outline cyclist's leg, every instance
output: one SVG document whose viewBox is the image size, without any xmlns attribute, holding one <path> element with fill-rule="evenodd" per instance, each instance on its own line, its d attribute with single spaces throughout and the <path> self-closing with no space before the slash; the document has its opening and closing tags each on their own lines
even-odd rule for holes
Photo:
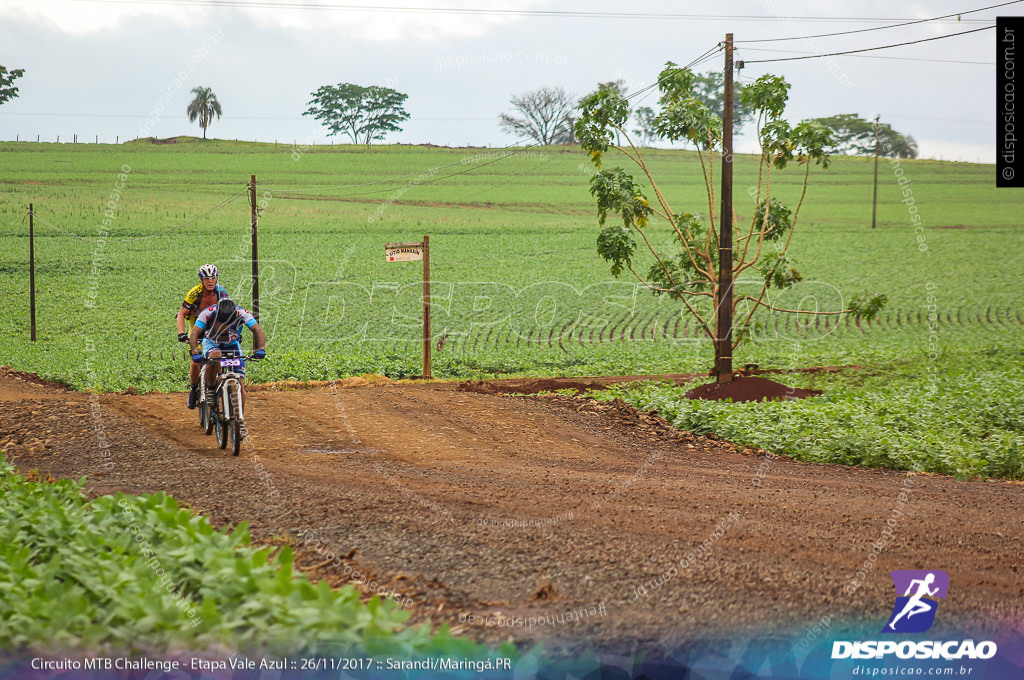
<svg viewBox="0 0 1024 680">
<path fill-rule="evenodd" d="M 220 346 L 206 338 L 203 338 L 201 347 L 203 356 L 209 359 L 219 359 L 223 355 Z M 216 388 L 216 379 L 217 371 L 213 364 L 206 364 L 202 367 L 206 372 L 206 383 L 210 389 Z"/>
</svg>

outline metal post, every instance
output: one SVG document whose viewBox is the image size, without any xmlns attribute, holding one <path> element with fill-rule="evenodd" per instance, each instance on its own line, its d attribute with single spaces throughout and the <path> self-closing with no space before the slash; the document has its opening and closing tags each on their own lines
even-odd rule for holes
<svg viewBox="0 0 1024 680">
<path fill-rule="evenodd" d="M 36 341 L 36 314 L 35 295 L 34 272 L 34 215 L 33 204 L 30 203 L 29 210 L 30 242 L 30 341 Z"/>
<path fill-rule="evenodd" d="M 878 165 L 879 147 L 878 132 L 880 115 L 876 115 L 874 128 L 875 138 L 874 163 L 873 205 L 872 208 L 872 229 L 876 228 L 877 199 L 878 177 Z"/>
<path fill-rule="evenodd" d="M 431 353 L 431 308 L 429 242 L 429 235 L 425 234 L 423 238 L 423 349 L 423 376 L 427 378 L 431 377 L 432 370 Z"/>
<path fill-rule="evenodd" d="M 733 168 L 733 34 L 728 33 L 725 40 L 725 59 L 724 82 L 722 157 L 721 206 L 719 248 L 719 274 L 716 345 L 716 370 L 718 383 L 732 382 L 732 321 L 733 285 L 732 220 L 733 204 L 732 200 Z"/>
<path fill-rule="evenodd" d="M 259 321 L 259 272 L 258 261 L 257 230 L 258 216 L 256 194 L 256 175 L 252 174 L 250 184 L 251 220 L 251 265 L 252 287 L 252 313 L 258 324 Z"/>
</svg>

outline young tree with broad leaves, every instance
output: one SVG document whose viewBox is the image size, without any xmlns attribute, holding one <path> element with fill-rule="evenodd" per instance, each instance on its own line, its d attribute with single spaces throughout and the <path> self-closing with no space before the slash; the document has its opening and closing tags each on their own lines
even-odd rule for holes
<svg viewBox="0 0 1024 680">
<path fill-rule="evenodd" d="M 595 91 L 583 97 L 579 100 L 578 105 L 582 105 L 582 102 L 588 97 L 601 91 L 608 90 L 621 96 L 625 97 L 628 91 L 628 87 L 625 80 L 621 78 L 613 81 L 603 82 L 599 82 Z M 621 144 L 621 139 L 617 134 L 616 139 L 616 144 Z M 573 125 L 575 124 L 575 119 L 572 119 Z M 575 137 L 571 140 L 575 142 Z"/>
<path fill-rule="evenodd" d="M 511 134 L 528 137 L 541 145 L 573 143 L 575 139 L 573 132 L 573 116 L 577 103 L 574 95 L 567 93 L 562 87 L 543 88 L 512 97 L 510 101 L 518 115 L 500 114 L 499 123 L 502 130 Z"/>
<path fill-rule="evenodd" d="M 191 93 L 196 95 L 187 107 L 187 114 L 190 122 L 195 122 L 198 118 L 199 124 L 203 131 L 203 137 L 205 141 L 207 128 L 212 122 L 214 115 L 219 119 L 222 115 L 222 108 L 212 88 L 199 86 L 192 89 Z"/>
<path fill-rule="evenodd" d="M 672 142 L 689 141 L 697 146 L 707 198 L 707 213 L 673 210 L 641 153 L 624 128 L 629 116 L 627 100 L 613 91 L 598 91 L 584 100 L 575 132 L 599 171 L 592 176 L 590 192 L 596 198 L 600 230 L 597 241 L 597 253 L 611 264 L 611 273 L 617 277 L 627 270 L 655 295 L 667 295 L 682 302 L 716 350 L 715 365 L 719 365 L 717 310 L 721 300 L 718 237 L 715 200 L 715 159 L 721 158 L 722 120 L 699 96 L 699 80 L 692 72 L 669 62 L 659 77 L 662 109 L 653 122 L 658 134 Z M 778 305 L 778 294 L 799 284 L 802 278 L 788 252 L 807 190 L 811 166 L 828 167 L 831 132 L 824 126 L 809 120 L 793 126 L 782 118 L 790 86 L 781 78 L 767 74 L 743 89 L 742 98 L 755 120 L 761 149 L 756 187 L 751 192 L 755 207 L 748 226 L 738 230 L 733 246 L 733 281 L 755 273 L 754 284 L 733 292 L 734 335 L 731 351 L 753 334 L 755 313 L 759 310 L 836 317 L 847 313 L 871 319 L 885 303 L 885 295 L 860 295 L 838 310 L 792 309 Z M 804 167 L 802 190 L 795 209 L 788 207 L 772 195 L 771 173 L 794 163 Z M 604 168 L 604 157 L 613 148 L 637 167 L 651 187 L 653 200 L 633 175 L 620 167 Z M 614 146 L 615 133 L 621 134 L 627 144 Z M 642 243 L 647 255 L 638 254 L 638 242 Z"/>
<path fill-rule="evenodd" d="M 24 75 L 24 69 L 13 69 L 9 70 L 4 66 L 0 65 L 0 105 L 18 96 L 18 88 L 13 85 L 13 82 Z"/>
<path fill-rule="evenodd" d="M 308 108 L 304 113 L 321 121 L 329 130 L 328 136 L 343 133 L 349 136 L 353 144 L 365 144 L 368 148 L 373 140 L 382 140 L 388 133 L 401 131 L 400 124 L 409 119 L 410 115 L 404 110 L 404 103 L 409 96 L 386 87 L 376 86 L 365 87 L 349 83 L 341 83 L 335 86 L 323 86 L 314 92 Z"/>
</svg>

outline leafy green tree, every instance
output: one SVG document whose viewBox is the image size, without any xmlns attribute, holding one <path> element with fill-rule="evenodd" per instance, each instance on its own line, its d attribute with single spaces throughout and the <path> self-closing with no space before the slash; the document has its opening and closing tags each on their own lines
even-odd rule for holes
<svg viewBox="0 0 1024 680">
<path fill-rule="evenodd" d="M 369 147 L 373 140 L 382 140 L 388 133 L 401 131 L 400 124 L 409 119 L 410 114 L 405 111 L 404 104 L 408 96 L 386 87 L 376 86 L 365 87 L 350 83 L 341 83 L 335 86 L 322 86 L 312 94 L 313 98 L 304 114 L 317 119 L 330 130 L 328 136 L 343 133 L 349 136 L 353 144 L 365 144 Z"/>
<path fill-rule="evenodd" d="M 222 115 L 222 107 L 211 88 L 199 86 L 192 89 L 190 93 L 196 95 L 187 107 L 187 114 L 190 122 L 195 122 L 198 118 L 199 124 L 203 131 L 203 139 L 206 139 L 206 129 L 212 122 L 214 114 L 219 119 Z"/>
<path fill-rule="evenodd" d="M 833 153 L 856 155 L 874 155 L 876 147 L 876 123 L 862 118 L 855 114 L 839 114 L 839 115 L 813 119 L 833 131 L 835 140 Z M 913 137 L 897 132 L 887 123 L 880 123 L 877 130 L 880 155 L 891 155 L 901 158 L 916 158 L 918 154 L 917 144 Z"/>
<path fill-rule="evenodd" d="M 724 108 L 724 74 L 720 72 L 709 72 L 694 76 L 693 96 L 699 101 L 705 104 L 715 116 L 721 119 Z M 734 81 L 733 110 L 733 123 L 734 133 L 738 131 L 751 120 L 752 111 L 742 98 L 743 84 Z"/>
<path fill-rule="evenodd" d="M 641 147 L 650 147 L 652 143 L 659 140 L 660 136 L 655 126 L 656 114 L 653 108 L 649 107 L 641 107 L 635 110 L 633 116 L 637 126 L 633 131 L 636 136 L 638 142 Z"/>
<path fill-rule="evenodd" d="M 611 273 L 616 277 L 627 271 L 656 295 L 667 295 L 682 302 L 701 327 L 719 355 L 717 313 L 721 297 L 716 216 L 714 162 L 722 147 L 722 120 L 700 97 L 698 77 L 670 62 L 659 76 L 662 109 L 653 122 L 661 137 L 674 142 L 689 141 L 698 147 L 707 199 L 707 213 L 674 210 L 624 127 L 630 115 L 626 99 L 611 90 L 598 91 L 584 100 L 575 133 L 599 170 L 591 178 L 590 190 L 597 202 L 599 229 L 596 252 L 611 264 Z M 766 74 L 743 90 L 742 99 L 756 123 L 761 150 L 756 191 L 751 190 L 755 208 L 749 227 L 738 227 L 733 246 L 733 280 L 756 273 L 756 286 L 733 293 L 734 349 L 755 330 L 753 319 L 757 310 L 834 316 L 851 313 L 871 319 L 885 302 L 884 296 L 855 298 L 847 308 L 828 311 L 783 308 L 776 303 L 778 294 L 803 280 L 788 251 L 806 193 L 812 165 L 828 169 L 831 132 L 824 126 L 809 120 L 793 126 L 782 118 L 790 86 L 782 78 Z M 794 162 L 804 167 L 802 192 L 795 208 L 787 207 L 771 194 L 771 174 Z M 604 168 L 604 156 L 613 148 L 630 161 L 650 184 L 653 201 L 642 184 L 621 167 Z M 628 142 L 623 146 L 612 145 L 617 132 Z M 640 257 L 638 242 L 648 254 Z"/>
<path fill-rule="evenodd" d="M 15 69 L 9 70 L 0 64 L 0 105 L 18 96 L 18 88 L 13 86 L 13 82 L 24 75 L 24 69 Z"/>
<path fill-rule="evenodd" d="M 518 115 L 500 114 L 499 123 L 502 130 L 511 134 L 528 137 L 541 145 L 573 143 L 575 139 L 573 135 L 573 115 L 576 105 L 575 97 L 560 87 L 543 88 L 512 97 L 510 101 Z"/>
</svg>

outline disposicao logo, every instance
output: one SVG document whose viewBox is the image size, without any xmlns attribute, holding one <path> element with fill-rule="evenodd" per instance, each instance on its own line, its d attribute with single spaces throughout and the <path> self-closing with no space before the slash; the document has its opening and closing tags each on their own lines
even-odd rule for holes
<svg viewBox="0 0 1024 680">
<path fill-rule="evenodd" d="M 949 584 L 949 575 L 943 570 L 898 570 L 890 572 L 897 595 L 892 614 L 881 633 L 921 633 L 930 629 L 934 622 L 938 603 L 935 598 L 945 599 Z"/>
<path fill-rule="evenodd" d="M 897 570 L 890 573 L 895 588 L 896 596 L 893 611 L 881 633 L 898 634 L 921 633 L 930 629 L 934 622 L 938 603 L 936 599 L 945 599 L 949 585 L 949 575 L 943 570 Z M 882 659 L 891 654 L 900 659 L 940 659 L 949 660 L 972 659 L 990 659 L 997 653 L 997 644 L 992 641 L 975 642 L 971 639 L 966 640 L 884 641 L 833 641 L 832 659 Z"/>
</svg>

